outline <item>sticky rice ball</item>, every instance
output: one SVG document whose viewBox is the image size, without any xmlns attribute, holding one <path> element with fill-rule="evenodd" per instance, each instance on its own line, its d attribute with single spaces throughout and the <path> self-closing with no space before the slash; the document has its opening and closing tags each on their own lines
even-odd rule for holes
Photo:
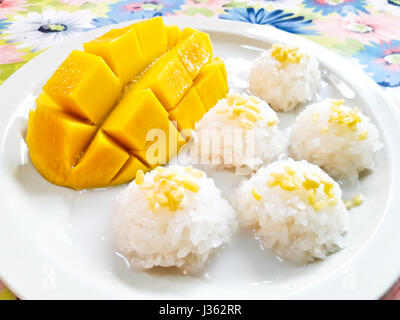
<svg viewBox="0 0 400 320">
<path fill-rule="evenodd" d="M 166 267 L 176 266 L 184 273 L 196 273 L 205 265 L 214 252 L 229 242 L 232 234 L 235 230 L 237 225 L 235 212 L 226 200 L 222 199 L 220 190 L 215 186 L 214 181 L 206 176 L 204 172 L 192 168 L 175 165 L 167 168 L 159 167 L 145 175 L 139 171 L 135 180 L 118 195 L 116 208 L 112 220 L 112 230 L 113 240 L 116 250 L 130 261 L 132 267 L 140 270 L 147 269 L 157 266 Z"/>
<path fill-rule="evenodd" d="M 338 184 L 317 166 L 304 161 L 295 161 L 290 159 L 275 162 L 258 170 L 250 179 L 242 183 L 236 194 L 236 205 L 240 223 L 244 227 L 254 229 L 256 237 L 260 240 L 264 248 L 270 248 L 283 258 L 298 263 L 306 263 L 318 259 L 325 259 L 329 253 L 335 252 L 344 245 L 344 236 L 348 227 L 348 214 L 345 206 L 341 198 L 342 192 Z"/>
<path fill-rule="evenodd" d="M 287 154 L 287 147 L 288 143 L 287 139 L 278 127 L 278 118 L 276 113 L 269 107 L 267 103 L 255 97 L 244 94 L 229 93 L 226 99 L 222 99 L 211 109 L 202 118 L 196 125 L 196 131 L 194 135 L 194 147 L 197 152 L 195 156 L 199 159 L 201 164 L 206 164 L 210 167 L 219 169 L 226 168 L 246 169 L 250 172 L 257 170 L 261 166 L 276 160 L 281 156 Z"/>
<path fill-rule="evenodd" d="M 316 59 L 310 56 L 305 54 L 296 48 L 274 44 L 272 48 L 263 53 L 254 63 L 249 76 L 250 90 L 252 93 L 269 103 L 274 110 L 287 112 L 296 107 L 299 103 L 303 103 L 311 100 L 314 94 L 321 86 L 321 74 L 319 70 L 319 65 Z"/>
<path fill-rule="evenodd" d="M 359 172 L 365 169 L 374 170 L 374 153 L 383 147 L 382 143 L 379 140 L 379 134 L 377 128 L 371 123 L 369 118 L 362 113 L 358 108 L 352 108 L 345 106 L 343 100 L 326 99 L 326 100 L 308 106 L 298 117 L 292 131 L 290 141 L 290 153 L 292 157 L 298 160 L 305 160 L 318 165 L 322 168 L 333 178 L 354 182 L 357 180 Z"/>
</svg>

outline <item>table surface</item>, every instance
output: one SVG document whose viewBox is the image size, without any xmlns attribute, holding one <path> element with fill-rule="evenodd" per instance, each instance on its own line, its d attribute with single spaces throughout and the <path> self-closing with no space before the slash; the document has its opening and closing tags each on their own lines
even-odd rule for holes
<svg viewBox="0 0 400 320">
<path fill-rule="evenodd" d="M 386 93 L 400 106 L 400 0 L 270 0 L 252 1 L 230 0 L 77 0 L 1 0 L 0 5 L 0 84 L 28 61 L 48 48 L 59 44 L 68 39 L 88 30 L 110 24 L 158 16 L 184 15 L 188 16 L 227 19 L 262 25 L 271 25 L 282 30 L 300 35 L 334 51 L 357 64 L 375 81 L 384 88 Z M 400 279 L 383 298 L 400 300 Z M 14 295 L 0 282 L 0 299 L 15 299 Z"/>
</svg>

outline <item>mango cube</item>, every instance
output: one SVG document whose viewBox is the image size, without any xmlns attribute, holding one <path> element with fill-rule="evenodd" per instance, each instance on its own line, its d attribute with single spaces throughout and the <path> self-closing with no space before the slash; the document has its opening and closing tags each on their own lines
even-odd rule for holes
<svg viewBox="0 0 400 320">
<path fill-rule="evenodd" d="M 193 34 L 193 33 L 198 32 L 197 30 L 189 27 L 186 27 L 183 31 L 181 35 L 180 41 L 183 41 L 184 40 Z"/>
<path fill-rule="evenodd" d="M 91 188 L 96 188 L 108 186 L 115 175 L 117 175 L 120 170 L 129 159 L 129 155 L 126 151 L 113 141 L 101 130 L 99 130 L 86 151 L 79 163 L 74 167 L 69 176 L 66 183 L 76 189 Z"/>
<path fill-rule="evenodd" d="M 168 114 L 150 89 L 143 89 L 139 90 L 131 90 L 120 102 L 104 123 L 102 127 L 104 131 L 115 139 L 122 145 L 129 150 L 140 150 L 144 148 L 146 144 L 146 136 L 150 130 L 160 128 L 168 119 Z"/>
<path fill-rule="evenodd" d="M 174 49 L 168 52 L 162 57 L 148 70 L 144 74 L 133 86 L 133 88 L 150 88 L 155 94 L 167 111 L 173 109 L 191 86 L 193 84 L 192 80 L 196 77 L 200 70 L 211 58 L 212 52 L 212 48 L 209 37 L 204 33 L 196 31 L 183 41 L 178 44 Z"/>
<path fill-rule="evenodd" d="M 138 82 L 134 84 L 133 88 L 150 88 L 161 102 L 166 110 L 173 109 L 192 84 L 192 80 L 188 74 L 177 56 L 175 56 L 171 53 L 168 53 L 158 61 L 140 78 Z"/>
<path fill-rule="evenodd" d="M 102 57 L 116 75 L 120 78 L 123 83 L 126 83 L 132 79 L 137 75 L 144 70 L 147 65 L 134 28 L 120 28 L 111 30 L 102 36 L 84 44 L 85 51 Z M 154 55 L 153 59 L 157 57 Z"/>
<path fill-rule="evenodd" d="M 201 68 L 207 63 L 208 63 L 212 56 L 212 48 L 211 41 L 208 34 L 201 32 L 196 31 L 189 36 L 184 40 L 177 47 L 177 53 L 185 69 L 191 78 L 194 79 L 198 74 Z"/>
<path fill-rule="evenodd" d="M 217 57 L 213 57 L 209 64 L 211 66 L 216 65 L 219 67 L 220 71 L 221 72 L 223 76 L 225 81 L 224 82 L 224 86 L 225 90 L 228 90 L 228 84 L 227 73 L 226 69 L 225 64 L 222 59 L 221 59 Z M 204 69 L 207 70 L 207 67 Z"/>
<path fill-rule="evenodd" d="M 138 22 L 133 24 L 132 26 L 135 30 L 139 40 L 140 45 L 142 49 L 145 60 L 145 64 L 148 65 L 157 57 L 161 56 L 166 51 L 168 47 L 168 43 L 166 31 L 161 17 L 156 17 L 151 19 Z"/>
<path fill-rule="evenodd" d="M 115 104 L 121 93 L 122 86 L 120 81 L 114 74 L 101 57 L 84 52 L 77 51 L 73 51 L 56 71 L 43 88 L 44 92 L 66 111 L 97 124 L 101 123 L 104 118 Z"/>
<path fill-rule="evenodd" d="M 113 179 L 112 178 L 111 185 L 114 185 L 123 184 L 133 180 L 136 178 L 136 174 L 138 170 L 143 170 L 141 171 L 146 172 L 150 169 L 146 166 L 139 160 L 134 156 L 132 155 L 131 154 L 128 160 Z"/>
<path fill-rule="evenodd" d="M 174 25 L 172 26 L 165 26 L 168 43 L 168 48 L 170 49 L 176 46 L 180 40 L 182 33 L 182 32 L 178 26 Z"/>
<path fill-rule="evenodd" d="M 153 131 L 149 138 L 151 139 L 143 150 L 135 151 L 134 154 L 136 156 L 144 163 L 151 168 L 168 163 L 169 160 L 177 154 L 181 146 L 185 145 L 185 140 L 172 123 L 167 119 L 158 129 Z"/>
<path fill-rule="evenodd" d="M 228 92 L 228 87 L 223 72 L 226 69 L 222 69 L 221 62 L 217 60 L 218 61 L 213 61 L 205 66 L 201 71 L 197 78 L 195 79 L 194 86 L 202 99 L 203 103 L 207 111 L 211 108 L 221 99 L 225 97 Z"/>
<path fill-rule="evenodd" d="M 178 103 L 177 107 L 170 111 L 169 115 L 172 120 L 176 121 L 179 131 L 187 129 L 195 129 L 195 123 L 201 119 L 206 112 L 205 107 L 199 95 L 195 89 L 191 88 L 181 101 Z"/>
<path fill-rule="evenodd" d="M 64 182 L 71 170 L 78 160 L 81 153 L 89 144 L 96 131 L 96 127 L 82 122 L 56 109 L 42 105 L 39 100 L 36 110 L 30 112 L 28 123 L 27 143 L 32 161 L 39 172 L 48 180 L 53 183 L 60 184 Z"/>
<path fill-rule="evenodd" d="M 38 97 L 36 100 L 36 105 L 39 106 L 39 105 L 43 107 L 44 106 L 57 109 L 61 109 L 59 105 L 45 93 L 43 91 Z"/>
</svg>

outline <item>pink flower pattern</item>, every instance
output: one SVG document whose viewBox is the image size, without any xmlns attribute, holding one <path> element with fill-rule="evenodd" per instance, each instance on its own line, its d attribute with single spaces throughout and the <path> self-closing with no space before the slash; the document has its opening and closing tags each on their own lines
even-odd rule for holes
<svg viewBox="0 0 400 320">
<path fill-rule="evenodd" d="M 0 1 L 0 19 L 2 19 L 6 18 L 11 15 L 21 11 L 27 11 L 27 4 L 25 0 L 4 0 Z"/>
<path fill-rule="evenodd" d="M 378 14 L 373 13 L 369 14 L 361 13 L 358 15 L 351 13 L 344 17 L 338 16 L 333 16 L 329 19 L 325 20 L 316 20 L 314 28 L 325 35 L 331 37 L 335 37 L 340 41 L 344 42 L 348 38 L 356 39 L 362 43 L 367 44 L 372 41 L 375 42 L 389 42 L 393 39 L 400 39 L 400 19 L 391 15 L 382 13 Z"/>
<path fill-rule="evenodd" d="M 16 47 L 13 45 L 1 45 L 0 48 L 0 64 L 7 64 L 20 62 L 24 61 L 23 57 L 25 53 L 17 51 Z"/>
</svg>

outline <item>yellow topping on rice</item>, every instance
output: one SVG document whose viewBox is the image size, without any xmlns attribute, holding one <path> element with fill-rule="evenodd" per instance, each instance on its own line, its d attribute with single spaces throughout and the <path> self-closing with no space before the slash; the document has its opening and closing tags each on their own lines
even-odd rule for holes
<svg viewBox="0 0 400 320">
<path fill-rule="evenodd" d="M 251 96 L 243 96 L 239 94 L 233 93 L 229 93 L 226 99 L 228 107 L 226 108 L 217 109 L 216 112 L 218 114 L 227 114 L 228 120 L 233 120 L 238 118 L 244 115 L 240 120 L 240 126 L 245 129 L 252 129 L 255 127 L 255 123 L 260 120 L 265 120 L 261 113 L 260 106 L 258 105 L 262 102 L 257 97 Z M 269 127 L 273 126 L 280 121 L 275 117 L 275 118 L 268 119 L 267 123 Z"/>
<path fill-rule="evenodd" d="M 195 193 L 199 192 L 200 186 L 196 181 L 196 179 L 201 179 L 204 175 L 201 171 L 194 169 L 190 166 L 184 168 L 184 172 L 179 172 L 172 168 L 157 167 L 155 170 L 156 172 L 151 181 L 145 183 L 143 172 L 138 172 L 135 180 L 140 189 L 146 190 L 146 198 L 149 203 L 150 209 L 154 212 L 158 211 L 162 207 L 167 207 L 172 211 L 176 211 L 181 207 L 181 203 L 185 196 L 187 191 L 185 190 Z"/>
<path fill-rule="evenodd" d="M 322 133 L 326 133 L 329 132 L 329 127 L 326 126 L 322 128 L 321 131 Z"/>
<path fill-rule="evenodd" d="M 365 131 L 361 132 L 359 136 L 359 140 L 364 140 L 366 139 L 368 135 L 368 131 Z"/>
<path fill-rule="evenodd" d="M 271 188 L 277 186 L 286 191 L 305 190 L 307 195 L 307 199 L 310 205 L 317 211 L 321 210 L 328 206 L 334 206 L 339 202 L 334 192 L 334 183 L 326 180 L 318 174 L 314 173 L 305 172 L 301 175 L 299 174 L 288 165 L 284 166 L 284 172 L 271 172 L 271 178 L 267 180 L 267 186 Z M 317 196 L 317 191 L 321 186 L 324 196 Z"/>
<path fill-rule="evenodd" d="M 344 203 L 347 209 L 348 210 L 349 210 L 357 206 L 359 206 L 363 203 L 364 199 L 364 198 L 361 194 L 357 194 L 350 200 L 345 201 Z"/>
<path fill-rule="evenodd" d="M 328 122 L 331 123 L 340 125 L 353 131 L 357 131 L 357 124 L 363 122 L 359 114 L 359 108 L 354 108 L 346 109 L 342 107 L 344 100 L 337 100 L 331 99 L 331 105 L 330 107 L 331 111 Z"/>
<path fill-rule="evenodd" d="M 260 193 L 258 192 L 256 188 L 252 188 L 251 191 L 252 194 L 254 198 L 258 201 L 260 201 L 262 197 Z"/>
<path fill-rule="evenodd" d="M 299 64 L 301 60 L 304 56 L 303 54 L 299 52 L 299 48 L 286 46 L 283 46 L 279 44 L 274 44 L 272 47 L 271 52 L 271 56 L 273 57 L 281 63 L 294 63 Z"/>
<path fill-rule="evenodd" d="M 271 127 L 278 123 L 278 119 L 269 119 L 267 122 L 268 126 Z"/>
<path fill-rule="evenodd" d="M 253 129 L 254 127 L 254 123 L 246 119 L 241 119 L 240 122 L 240 126 L 245 129 Z"/>
<path fill-rule="evenodd" d="M 316 112 L 314 112 L 312 119 L 314 121 L 318 121 L 320 117 L 320 113 Z"/>
<path fill-rule="evenodd" d="M 219 108 L 221 109 L 217 109 L 216 112 L 218 114 L 223 114 L 228 113 L 229 109 L 227 108 Z"/>
</svg>

